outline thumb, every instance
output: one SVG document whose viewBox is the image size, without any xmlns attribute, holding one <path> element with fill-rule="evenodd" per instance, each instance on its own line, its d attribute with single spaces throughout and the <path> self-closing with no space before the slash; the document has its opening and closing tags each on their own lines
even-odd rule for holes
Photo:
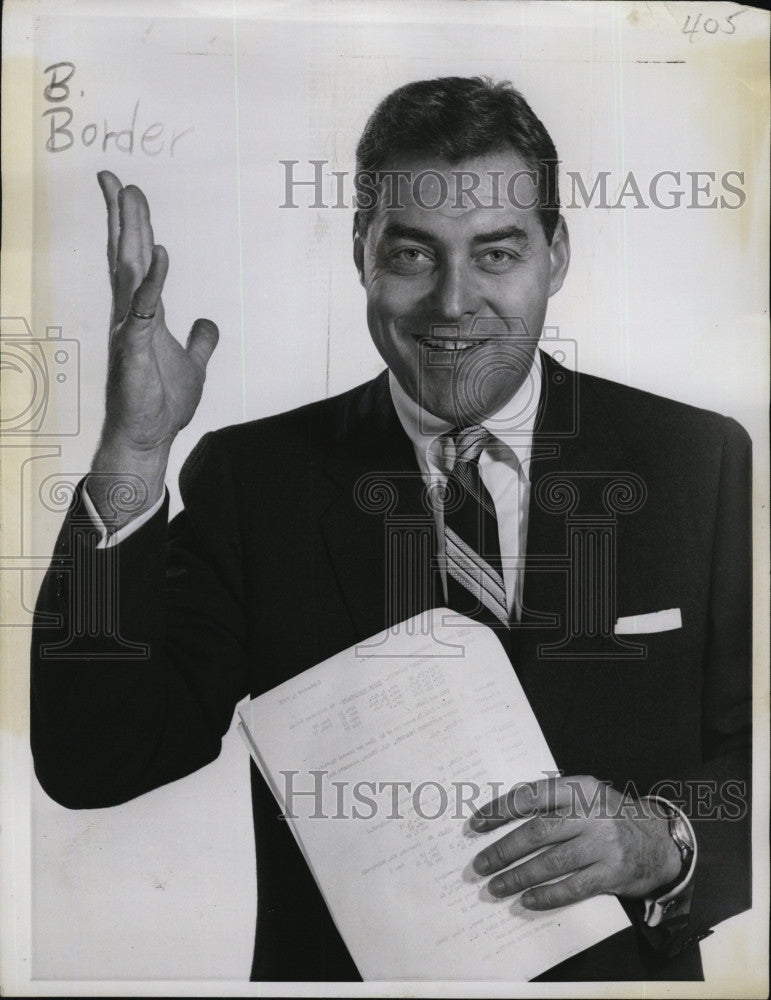
<svg viewBox="0 0 771 1000">
<path fill-rule="evenodd" d="M 219 338 L 218 326 L 210 320 L 198 318 L 193 324 L 187 340 L 186 351 L 205 369 L 218 342 Z"/>
</svg>

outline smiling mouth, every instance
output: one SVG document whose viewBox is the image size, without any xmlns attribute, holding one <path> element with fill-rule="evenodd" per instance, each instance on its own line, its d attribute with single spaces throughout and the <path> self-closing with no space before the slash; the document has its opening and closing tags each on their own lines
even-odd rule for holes
<svg viewBox="0 0 771 1000">
<path fill-rule="evenodd" d="M 445 340 L 436 340 L 426 339 L 421 342 L 429 348 L 433 350 L 456 351 L 464 351 L 479 346 L 483 341 Z"/>
</svg>

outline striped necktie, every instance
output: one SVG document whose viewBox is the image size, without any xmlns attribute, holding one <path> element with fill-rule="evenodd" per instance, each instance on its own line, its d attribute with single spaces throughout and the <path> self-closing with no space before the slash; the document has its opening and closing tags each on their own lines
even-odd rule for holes
<svg viewBox="0 0 771 1000">
<path fill-rule="evenodd" d="M 495 439 L 483 426 L 473 426 L 447 434 L 455 443 L 455 462 L 447 482 L 444 509 L 444 534 L 447 578 L 448 604 L 450 608 L 471 618 L 493 625 L 508 624 L 507 599 L 502 571 L 497 519 L 494 504 L 480 476 L 479 459 L 485 447 Z"/>
</svg>

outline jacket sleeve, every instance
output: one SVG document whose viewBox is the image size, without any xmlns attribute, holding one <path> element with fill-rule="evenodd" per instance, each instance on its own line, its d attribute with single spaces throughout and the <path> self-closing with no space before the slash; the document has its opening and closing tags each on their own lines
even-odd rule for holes
<svg viewBox="0 0 771 1000">
<path fill-rule="evenodd" d="M 60 804 L 76 809 L 115 805 L 192 772 L 216 758 L 237 701 L 247 693 L 247 662 L 238 523 L 230 464 L 216 433 L 205 436 L 184 465 L 179 481 L 185 510 L 167 525 L 168 503 L 142 527 L 116 547 L 97 549 L 99 534 L 85 511 L 80 483 L 60 533 L 37 601 L 31 651 L 31 742 L 36 774 L 45 791 Z"/>
<path fill-rule="evenodd" d="M 639 905 L 631 916 L 652 947 L 673 956 L 708 935 L 714 925 L 751 907 L 751 760 L 752 718 L 752 590 L 751 443 L 748 434 L 734 420 L 726 420 L 714 529 L 709 592 L 708 625 L 703 664 L 702 709 L 702 767 L 669 778 L 653 791 L 674 801 L 688 815 L 696 837 L 698 856 L 692 884 L 684 901 L 675 900 L 661 925 L 652 929 L 642 921 Z"/>
</svg>

